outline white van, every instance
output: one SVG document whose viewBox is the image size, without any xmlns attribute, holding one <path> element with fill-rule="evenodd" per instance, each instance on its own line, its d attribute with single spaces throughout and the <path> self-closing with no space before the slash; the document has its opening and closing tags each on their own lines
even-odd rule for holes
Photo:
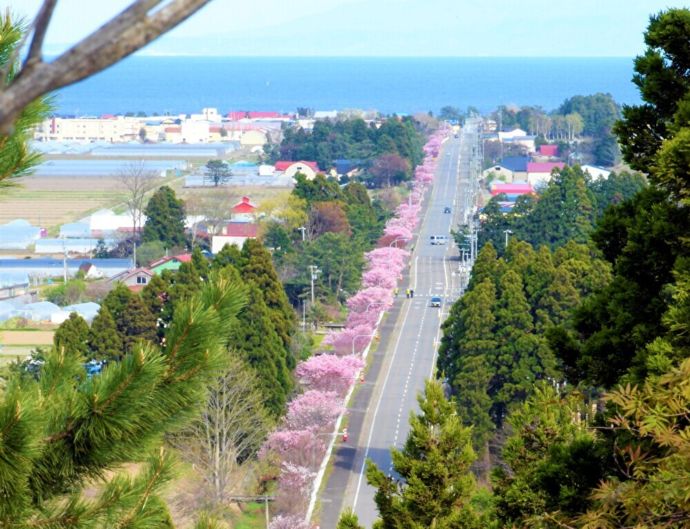
<svg viewBox="0 0 690 529">
<path fill-rule="evenodd" d="M 430 238 L 431 245 L 443 245 L 447 244 L 448 237 L 444 235 L 431 235 Z"/>
</svg>

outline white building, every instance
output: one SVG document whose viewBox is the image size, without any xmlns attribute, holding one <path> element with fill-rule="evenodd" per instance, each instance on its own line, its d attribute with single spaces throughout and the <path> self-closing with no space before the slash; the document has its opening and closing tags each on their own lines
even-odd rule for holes
<svg viewBox="0 0 690 529">
<path fill-rule="evenodd" d="M 130 141 L 138 138 L 140 129 L 144 126 L 144 120 L 140 118 L 119 116 L 109 116 L 98 118 L 94 117 L 74 118 L 65 118 L 53 117 L 44 121 L 36 128 L 34 136 L 38 141 L 71 141 L 87 143 L 96 141 L 117 142 Z"/>
<path fill-rule="evenodd" d="M 589 174 L 593 181 L 604 179 L 608 179 L 611 173 L 611 171 L 605 169 L 597 166 L 589 165 L 582 165 L 581 168 L 584 172 Z"/>
<path fill-rule="evenodd" d="M 527 136 L 527 132 L 519 128 L 507 132 L 499 131 L 498 134 L 499 141 L 504 142 L 504 141 L 519 137 L 523 137 Z"/>
</svg>

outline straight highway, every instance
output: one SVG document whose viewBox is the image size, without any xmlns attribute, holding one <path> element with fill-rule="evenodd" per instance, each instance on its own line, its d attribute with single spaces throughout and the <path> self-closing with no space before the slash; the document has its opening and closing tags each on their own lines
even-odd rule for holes
<svg viewBox="0 0 690 529">
<path fill-rule="evenodd" d="M 427 194 L 427 200 L 411 259 L 409 273 L 400 291 L 410 288 L 414 290 L 414 297 L 409 299 L 401 294 L 380 327 L 380 342 L 367 375 L 350 404 L 348 422 L 349 440 L 338 445 L 334 457 L 334 468 L 319 499 L 321 508 L 318 516 L 321 529 L 335 529 L 341 510 L 352 506 L 363 527 L 370 528 L 377 517 L 373 488 L 366 483 L 365 468 L 367 459 L 372 459 L 383 471 L 393 473 L 390 452 L 391 447 L 401 448 L 408 434 L 410 413 L 418 411 L 417 396 L 424 387 L 425 380 L 434 374 L 441 325 L 452 303 L 460 295 L 464 280 L 458 273 L 457 248 L 450 237 L 450 231 L 467 218 L 472 207 L 469 162 L 477 153 L 477 121 L 468 120 L 459 139 L 452 138 L 445 143 L 440 153 L 433 187 Z M 447 235 L 447 245 L 431 245 L 431 236 Z M 441 296 L 443 301 L 441 308 L 430 307 L 431 296 Z M 446 207 L 450 207 L 450 213 L 443 212 Z"/>
</svg>

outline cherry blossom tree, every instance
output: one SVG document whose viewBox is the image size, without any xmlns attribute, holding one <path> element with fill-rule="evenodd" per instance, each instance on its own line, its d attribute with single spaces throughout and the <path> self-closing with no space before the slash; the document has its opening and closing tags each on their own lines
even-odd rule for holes
<svg viewBox="0 0 690 529">
<path fill-rule="evenodd" d="M 275 454 L 283 461 L 288 461 L 294 464 L 305 466 L 313 465 L 315 460 L 315 454 L 319 454 L 325 452 L 325 446 L 324 441 L 311 430 L 293 430 L 281 429 L 272 433 L 268 438 L 259 455 L 261 459 L 267 459 L 271 453 Z"/>
<path fill-rule="evenodd" d="M 296 368 L 295 373 L 301 385 L 309 389 L 324 391 L 331 391 L 343 396 L 354 382 L 357 372 L 361 370 L 365 363 L 361 358 L 352 355 L 340 356 L 329 354 L 320 354 L 300 363 Z"/>
<path fill-rule="evenodd" d="M 293 464 L 289 462 L 283 462 L 281 466 L 281 471 L 278 480 L 278 488 L 276 502 L 276 506 L 281 512 L 299 515 L 306 511 L 311 490 L 311 484 L 316 474 L 311 468 Z M 289 526 L 293 529 L 296 526 Z"/>
<path fill-rule="evenodd" d="M 327 392 L 316 390 L 308 390 L 291 401 L 288 407 L 288 411 L 286 417 L 286 427 L 290 430 L 310 430 L 318 432 L 323 432 L 333 425 L 336 419 L 343 410 L 341 400 L 335 392 Z"/>
<path fill-rule="evenodd" d="M 303 517 L 292 515 L 277 515 L 271 522 L 268 529 L 313 529 L 313 526 L 304 521 Z"/>
<path fill-rule="evenodd" d="M 419 222 L 424 194 L 434 177 L 437 164 L 436 158 L 449 129 L 442 129 L 430 137 L 424 148 L 425 157 L 421 165 L 416 168 L 409 201 L 398 206 L 393 217 L 387 223 L 379 247 L 365 254 L 366 267 L 362 277 L 362 289 L 347 300 L 349 312 L 344 330 L 329 334 L 322 343 L 332 347 L 335 354 L 322 354 L 300 363 L 296 369 L 296 375 L 305 391 L 292 401 L 281 429 L 271 434 L 262 449 L 262 458 L 275 453 L 283 463 L 278 483 L 278 509 L 289 514 L 275 517 L 269 529 L 311 529 L 297 513 L 304 512 L 318 460 L 325 456 L 326 444 L 319 438 L 330 430 L 343 409 L 342 399 L 364 365 L 362 358 L 358 356 L 372 340 L 380 314 L 393 304 L 392 292 L 408 263 L 410 251 L 389 246 L 395 240 L 410 241 Z"/>
</svg>

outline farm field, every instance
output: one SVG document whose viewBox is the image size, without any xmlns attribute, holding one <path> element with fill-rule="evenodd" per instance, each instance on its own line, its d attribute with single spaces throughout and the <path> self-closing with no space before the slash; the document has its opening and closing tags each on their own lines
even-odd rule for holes
<svg viewBox="0 0 690 529">
<path fill-rule="evenodd" d="M 5 190 L 0 196 L 0 225 L 19 218 L 25 219 L 35 225 L 51 229 L 62 224 L 75 221 L 101 208 L 113 206 L 123 201 L 123 194 L 116 179 L 112 177 L 95 177 L 91 178 L 77 177 L 46 177 L 31 175 L 21 179 L 19 185 Z"/>
</svg>

